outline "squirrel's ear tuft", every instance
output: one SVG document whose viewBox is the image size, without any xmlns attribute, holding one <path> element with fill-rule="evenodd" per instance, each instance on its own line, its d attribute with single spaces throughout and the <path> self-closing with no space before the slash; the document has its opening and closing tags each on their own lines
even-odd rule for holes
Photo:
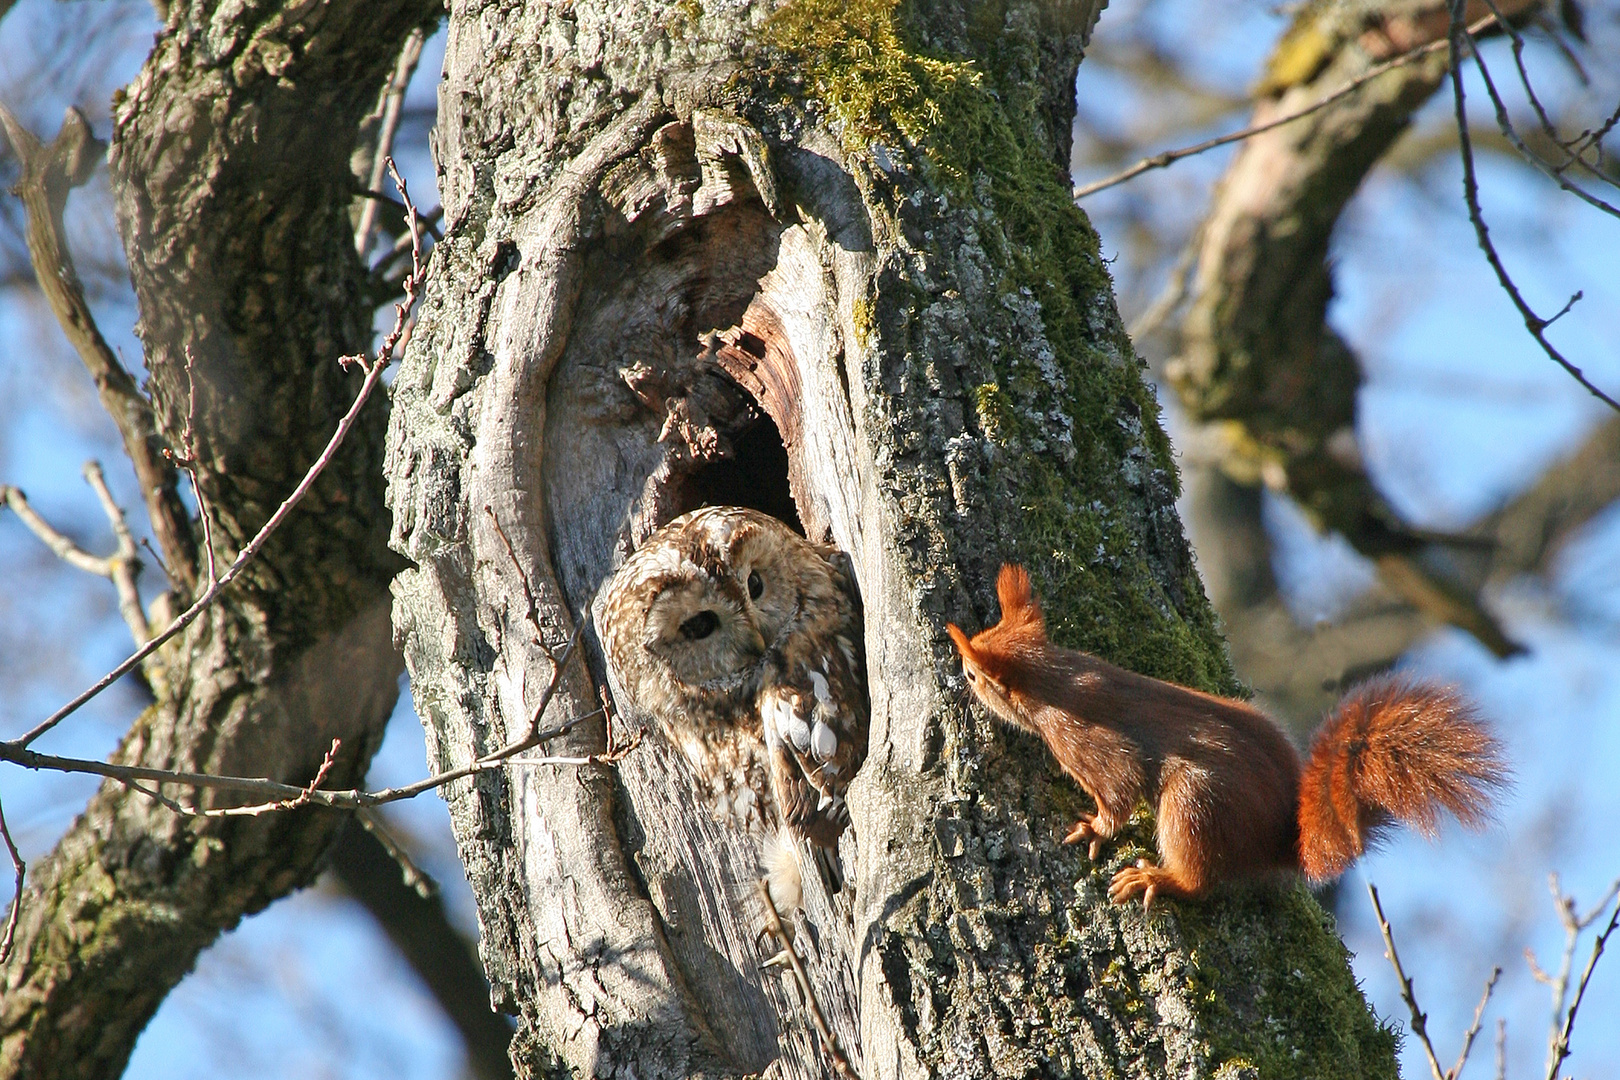
<svg viewBox="0 0 1620 1080">
<path fill-rule="evenodd" d="M 1021 614 L 1027 611 L 1036 619 L 1040 619 L 1040 606 L 1033 596 L 1030 578 L 1023 566 L 1009 563 L 1002 566 L 997 581 L 997 591 L 1004 621 L 1016 613 L 1020 615 L 1019 622 L 1028 617 Z"/>
<path fill-rule="evenodd" d="M 974 654 L 971 642 L 967 635 L 953 623 L 947 623 L 947 631 L 954 643 L 960 655 L 966 657 Z"/>
<path fill-rule="evenodd" d="M 1001 639 L 1031 644 L 1045 642 L 1044 620 L 1038 601 L 1034 598 L 1029 575 L 1022 566 L 1008 563 L 1003 565 L 997 579 L 997 591 L 1001 606 L 1001 620 L 996 629 Z"/>
</svg>

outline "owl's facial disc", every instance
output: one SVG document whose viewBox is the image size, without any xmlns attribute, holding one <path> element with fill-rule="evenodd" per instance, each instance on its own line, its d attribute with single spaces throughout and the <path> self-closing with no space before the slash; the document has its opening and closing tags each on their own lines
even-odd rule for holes
<svg viewBox="0 0 1620 1080">
<path fill-rule="evenodd" d="M 799 620 L 801 605 L 798 579 L 804 568 L 789 565 L 782 537 L 757 531 L 744 532 L 736 542 L 727 561 L 735 574 L 737 591 L 748 598 L 746 603 L 766 645 L 775 645 L 786 631 Z"/>
<path fill-rule="evenodd" d="M 649 651 L 663 658 L 674 675 L 683 682 L 698 685 L 741 679 L 756 666 L 766 646 L 740 598 L 729 595 L 733 590 L 702 578 L 674 582 L 658 595 L 649 609 L 644 642 Z"/>
</svg>

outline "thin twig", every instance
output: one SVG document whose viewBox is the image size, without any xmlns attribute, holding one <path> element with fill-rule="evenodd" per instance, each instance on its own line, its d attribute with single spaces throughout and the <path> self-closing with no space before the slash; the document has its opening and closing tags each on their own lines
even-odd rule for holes
<svg viewBox="0 0 1620 1080">
<path fill-rule="evenodd" d="M 171 809 L 190 817 L 218 817 L 283 810 L 305 805 L 348 810 L 356 810 L 408 799 L 452 782 L 500 767 L 527 748 L 568 732 L 580 724 L 601 714 L 597 709 L 476 759 L 468 765 L 442 772 L 407 785 L 377 790 L 316 790 L 266 779 L 179 771 L 44 754 L 7 742 L 0 742 L 0 759 L 31 769 L 97 775 L 123 783 L 162 802 Z M 202 810 L 181 806 L 138 784 L 142 781 L 258 794 L 272 797 L 272 801 L 255 806 Z M 523 759 L 520 764 L 580 764 L 597 759 L 595 755 L 587 758 Z"/>
<path fill-rule="evenodd" d="M 1132 322 L 1127 331 L 1131 341 L 1139 341 L 1143 337 L 1154 332 L 1180 305 L 1188 294 L 1190 273 L 1196 263 L 1203 232 L 1202 226 L 1188 241 L 1171 270 L 1164 287 L 1147 309 Z"/>
<path fill-rule="evenodd" d="M 81 571 L 100 577 L 109 577 L 108 561 L 85 552 L 53 527 L 31 506 L 22 490 L 15 487 L 0 485 L 0 502 L 9 507 L 22 523 L 61 560 Z"/>
<path fill-rule="evenodd" d="M 1563 172 L 1569 165 L 1581 160 L 1571 153 L 1563 166 L 1555 167 L 1543 159 L 1526 145 L 1512 123 L 1505 103 L 1497 89 L 1484 59 L 1470 35 L 1468 40 L 1475 65 L 1480 73 L 1488 95 L 1492 102 L 1498 127 L 1522 158 L 1534 168 L 1558 184 L 1560 188 L 1605 213 L 1620 218 L 1620 209 L 1591 194 L 1568 179 Z M 1555 134 L 1553 142 L 1558 142 Z"/>
<path fill-rule="evenodd" d="M 196 773 L 44 754 L 28 749 L 24 741 L 0 741 L 0 759 L 29 768 L 96 775 L 115 780 L 149 796 L 175 812 L 190 817 L 254 816 L 308 805 L 356 810 L 411 798 L 451 782 L 509 764 L 533 766 L 552 765 L 614 764 L 642 742 L 639 734 L 625 747 L 608 747 L 605 753 L 576 757 L 518 758 L 521 753 L 570 731 L 579 724 L 603 714 L 604 709 L 593 710 L 542 731 L 538 723 L 559 689 L 571 658 L 575 655 L 586 619 L 581 619 L 553 668 L 552 675 L 525 728 L 524 733 L 507 744 L 469 764 L 400 787 L 371 791 L 360 790 L 326 791 L 315 789 L 330 767 L 330 756 L 312 785 L 301 787 L 263 778 Z M 246 806 L 206 809 L 183 806 L 138 782 L 143 781 L 266 795 L 267 801 Z"/>
<path fill-rule="evenodd" d="M 1498 23 L 1511 39 L 1512 53 L 1521 83 L 1545 133 L 1555 141 L 1558 141 L 1558 132 L 1539 99 L 1523 61 L 1523 53 L 1525 42 L 1523 34 L 1502 13 L 1495 0 L 1485 0 L 1486 4 L 1497 19 Z"/>
<path fill-rule="evenodd" d="M 389 84 L 385 87 L 382 115 L 368 188 L 373 193 L 381 188 L 402 114 L 403 99 L 420 59 L 425 38 L 424 32 L 418 28 L 408 36 L 402 48 Z M 366 257 L 373 238 L 379 199 L 368 197 L 363 204 L 355 236 L 356 249 L 362 259 Z"/>
<path fill-rule="evenodd" d="M 1497 1022 L 1497 1033 L 1495 1042 L 1496 1054 L 1496 1080 L 1506 1080 L 1506 1063 L 1507 1059 L 1506 1042 L 1507 1036 L 1506 1032 L 1507 1026 L 1505 1018 L 1499 1018 Z"/>
<path fill-rule="evenodd" d="M 0 836 L 3 840 L 10 856 L 15 874 L 14 883 L 15 892 L 7 918 L 3 938 L 0 938 L 0 964 L 5 963 L 11 952 L 19 919 L 26 872 L 26 866 L 10 833 L 4 815 L 3 806 L 0 806 Z"/>
<path fill-rule="evenodd" d="M 187 385 L 187 412 L 181 436 L 183 454 L 178 455 L 166 447 L 162 452 L 164 457 L 187 475 L 198 506 L 198 515 L 203 535 L 202 556 L 206 570 L 205 590 L 211 590 L 217 585 L 217 569 L 212 530 L 213 515 L 208 506 L 206 493 L 198 472 L 198 453 L 195 436 L 195 421 L 197 408 L 194 355 L 188 344 L 184 350 L 185 361 L 183 369 Z"/>
<path fill-rule="evenodd" d="M 129 627 L 138 648 L 151 634 L 134 584 L 140 565 L 133 540 L 119 510 L 106 488 L 99 464 L 93 461 L 86 464 L 84 472 L 86 479 L 96 491 L 113 526 L 117 541 L 117 550 L 106 558 L 90 555 L 53 527 L 33 508 L 22 491 L 14 487 L 0 485 L 0 504 L 9 508 L 28 529 L 60 559 L 76 569 L 112 581 L 118 594 L 120 612 Z"/>
<path fill-rule="evenodd" d="M 376 808 L 364 808 L 357 811 L 355 816 L 363 828 L 373 836 L 401 871 L 403 883 L 423 899 L 431 899 L 438 891 L 437 884 L 431 876 L 419 867 L 404 846 L 395 838 L 385 822 L 381 813 Z"/>
<path fill-rule="evenodd" d="M 1495 966 L 1485 985 L 1483 993 L 1474 1015 L 1472 1023 L 1466 1032 L 1457 1060 L 1447 1072 L 1445 1080 L 1456 1080 L 1465 1064 L 1471 1051 L 1472 1046 L 1480 1030 L 1483 1014 L 1502 971 L 1501 966 Z"/>
<path fill-rule="evenodd" d="M 325 780 L 333 765 L 341 746 L 341 739 L 334 738 L 312 780 L 300 790 L 299 794 L 291 798 L 258 805 L 202 809 L 190 808 L 187 816 L 214 818 L 240 816 L 256 816 L 271 811 L 296 809 L 308 805 L 313 794 Z"/>
<path fill-rule="evenodd" d="M 1584 927 L 1575 909 L 1574 898 L 1563 894 L 1557 872 L 1548 874 L 1548 887 L 1566 935 L 1557 977 L 1552 976 L 1541 968 L 1532 949 L 1526 946 L 1524 954 L 1532 976 L 1536 981 L 1548 987 L 1552 1004 L 1548 1036 L 1549 1059 L 1559 1030 L 1580 932 Z"/>
<path fill-rule="evenodd" d="M 1527 329 L 1547 354 L 1593 395 L 1613 409 L 1620 412 L 1620 404 L 1589 381 L 1582 371 L 1560 353 L 1547 338 L 1544 331 L 1548 323 L 1531 309 L 1508 274 L 1492 242 L 1480 207 L 1474 161 L 1467 117 L 1460 57 L 1470 33 L 1464 23 L 1464 13 L 1467 0 L 1449 0 L 1450 16 L 1449 40 L 1452 46 L 1450 72 L 1453 89 L 1454 109 L 1462 161 L 1465 200 L 1478 243 L 1499 280 L 1523 318 Z"/>
<path fill-rule="evenodd" d="M 506 533 L 492 507 L 486 503 L 484 508 L 519 578 L 526 604 L 526 621 L 534 628 L 535 636 L 532 643 L 542 650 L 550 661 L 555 664 L 557 660 L 554 652 L 544 639 L 543 629 L 540 624 L 538 604 L 527 573 L 517 555 L 513 544 Z"/>
<path fill-rule="evenodd" d="M 1595 939 L 1591 955 L 1577 985 L 1575 996 L 1563 1018 L 1563 1024 L 1556 1026 L 1549 1053 L 1547 1080 L 1557 1080 L 1558 1071 L 1570 1054 L 1570 1045 L 1577 1015 L 1592 974 L 1609 938 L 1620 922 L 1620 880 L 1606 894 L 1603 902 L 1584 918 L 1574 918 L 1578 931 L 1593 923 L 1612 899 L 1615 906 L 1606 927 Z M 1562 908 L 1573 916 L 1575 903 L 1571 897 L 1567 906 Z"/>
<path fill-rule="evenodd" d="M 395 325 L 371 361 L 360 355 L 338 358 L 342 366 L 358 365 L 366 376 L 350 407 L 340 421 L 324 449 L 295 488 L 236 557 L 232 564 L 168 626 L 107 674 L 17 740 L 0 744 L 9 749 L 23 749 L 137 666 L 144 659 L 191 624 L 243 570 L 303 498 L 335 456 L 392 359 L 424 279 L 426 267 L 420 255 L 420 234 L 416 212 L 402 179 L 390 160 L 386 165 L 407 207 L 407 218 L 415 243 L 412 272 L 405 282 L 405 299 L 396 303 Z M 211 545 L 208 559 L 212 564 Z"/>
<path fill-rule="evenodd" d="M 1368 890 L 1386 947 L 1386 956 L 1390 961 L 1400 985 L 1401 996 L 1411 1015 L 1412 1030 L 1418 1037 L 1424 1049 L 1434 1080 L 1448 1080 L 1441 1067 L 1427 1031 L 1427 1018 L 1416 1003 L 1412 980 L 1406 974 L 1400 962 L 1389 923 L 1381 907 L 1376 887 L 1369 882 Z"/>
<path fill-rule="evenodd" d="M 1382 75 L 1445 49 L 1449 43 L 1442 39 L 1422 45 L 1376 65 L 1310 105 L 1280 117 L 1186 147 L 1162 152 L 1147 158 L 1116 174 L 1075 188 L 1072 196 L 1077 200 L 1118 185 L 1156 168 L 1164 168 L 1182 159 L 1200 154 L 1227 144 L 1244 140 L 1308 116 L 1347 96 Z M 1476 33 L 1488 28 L 1496 22 L 1495 16 L 1488 16 L 1476 22 L 1469 30 Z"/>
<path fill-rule="evenodd" d="M 139 541 L 140 546 L 144 549 L 172 585 L 178 584 L 178 582 L 160 553 L 155 549 L 147 538 L 141 537 Z"/>
<path fill-rule="evenodd" d="M 860 1080 L 829 1027 L 800 958 L 795 950 L 792 938 L 786 929 L 769 891 L 768 881 L 762 877 L 758 882 L 758 888 L 765 905 L 772 931 L 781 943 L 796 980 L 809 1008 L 813 1022 L 820 1036 L 823 1049 L 837 1074 L 847 1080 Z"/>
<path fill-rule="evenodd" d="M 137 579 L 141 566 L 137 547 L 123 512 L 114 499 L 106 483 L 102 467 L 98 461 L 89 460 L 83 468 L 83 475 L 98 497 L 115 537 L 117 549 L 107 560 L 110 578 L 117 592 L 120 611 L 131 632 L 135 646 L 140 647 L 151 635 L 150 626 L 140 601 Z"/>
</svg>

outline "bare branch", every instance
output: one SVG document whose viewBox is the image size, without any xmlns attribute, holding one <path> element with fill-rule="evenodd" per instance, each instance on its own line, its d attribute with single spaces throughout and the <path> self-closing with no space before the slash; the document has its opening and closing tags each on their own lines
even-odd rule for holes
<svg viewBox="0 0 1620 1080">
<path fill-rule="evenodd" d="M 405 94 L 419 62 L 425 39 L 425 33 L 419 28 L 408 36 L 399 56 L 393 76 L 384 91 L 382 117 L 367 190 L 374 193 L 381 188 L 387 169 L 391 168 L 391 151 L 401 118 Z M 375 197 L 366 197 L 356 229 L 355 242 L 358 254 L 364 259 L 372 243 L 379 203 Z"/>
<path fill-rule="evenodd" d="M 114 534 L 117 545 L 115 553 L 106 560 L 109 566 L 109 576 L 117 592 L 120 612 L 130 630 L 136 647 L 143 646 L 152 633 L 142 606 L 137 586 L 137 577 L 141 566 L 136 545 L 122 510 L 108 489 L 100 462 L 91 459 L 83 467 L 83 475 L 97 495 Z"/>
<path fill-rule="evenodd" d="M 126 452 L 132 461 L 153 528 L 177 586 L 189 591 L 195 585 L 194 564 L 195 547 L 186 510 L 178 495 L 176 472 L 161 459 L 162 444 L 151 405 L 100 333 L 87 302 L 66 241 L 63 214 L 70 190 L 88 181 L 105 150 L 93 136 L 82 112 L 71 107 L 55 140 L 47 148 L 1 105 L 0 120 L 24 170 L 15 190 L 28 210 L 27 242 L 36 279 L 61 327 L 95 381 L 101 403 L 118 427 Z"/>
<path fill-rule="evenodd" d="M 0 486 L 0 501 L 7 505 L 23 524 L 60 559 L 79 570 L 100 577 L 110 577 L 109 560 L 90 555 L 53 527 L 30 505 L 21 489 L 9 486 Z"/>
<path fill-rule="evenodd" d="M 400 870 L 404 885 L 423 899 L 431 899 L 437 889 L 432 877 L 419 867 L 406 849 L 393 835 L 385 823 L 381 814 L 374 808 L 362 808 L 356 812 L 356 818 L 365 830 L 373 836 L 381 847 Z"/>
<path fill-rule="evenodd" d="M 1557 1080 L 1558 1070 L 1570 1053 L 1570 1044 L 1577 1015 L 1592 974 L 1609 938 L 1620 923 L 1620 900 L 1617 900 L 1607 926 L 1595 939 L 1592 953 L 1578 983 L 1574 1000 L 1570 1005 L 1562 1026 L 1554 1042 L 1553 1053 L 1548 1072 L 1548 1080 Z"/>
<path fill-rule="evenodd" d="M 327 791 L 260 778 L 185 772 L 37 753 L 13 742 L 0 742 L 0 759 L 31 769 L 97 775 L 123 783 L 186 817 L 255 816 L 262 813 L 313 806 L 354 811 L 408 799 L 458 780 L 510 764 L 531 765 L 580 765 L 602 760 L 604 756 L 516 758 L 524 749 L 559 736 L 601 713 L 597 709 L 476 759 L 473 763 L 402 786 L 377 790 L 354 789 Z M 272 796 L 270 801 L 249 806 L 205 809 L 183 806 L 139 782 L 143 781 Z"/>
<path fill-rule="evenodd" d="M 1557 976 L 1551 976 L 1541 969 L 1531 949 L 1525 948 L 1525 956 L 1533 977 L 1549 989 L 1552 1002 L 1552 1013 L 1549 1031 L 1547 1067 L 1549 1080 L 1555 1080 L 1558 1068 L 1569 1053 L 1568 1046 L 1579 1001 L 1597 958 L 1601 954 L 1608 935 L 1615 927 L 1614 918 L 1597 941 L 1593 956 L 1582 978 L 1575 1004 L 1565 1011 L 1569 983 L 1580 934 L 1597 920 L 1613 901 L 1617 904 L 1617 917 L 1620 917 L 1620 878 L 1612 883 L 1597 903 L 1585 915 L 1579 914 L 1574 896 L 1563 894 L 1557 873 L 1551 873 L 1547 884 L 1567 936 Z"/>
<path fill-rule="evenodd" d="M 197 470 L 197 454 L 195 442 L 196 390 L 194 375 L 194 358 L 191 348 L 186 346 L 184 371 L 187 387 L 187 413 L 181 437 L 183 454 L 177 455 L 166 447 L 162 453 L 169 462 L 186 473 L 198 504 L 198 516 L 203 536 L 202 553 L 206 577 L 206 590 L 213 590 L 217 583 L 217 566 L 212 531 L 213 516 L 207 504 L 207 498 Z"/>
<path fill-rule="evenodd" d="M 491 506 L 486 504 L 484 508 L 515 569 L 520 581 L 525 599 L 526 609 L 525 618 L 535 630 L 534 644 L 541 649 L 552 662 L 556 664 L 556 658 L 550 646 L 545 642 L 542 628 L 539 619 L 537 602 L 527 573 L 517 555 L 514 547 Z"/>
<path fill-rule="evenodd" d="M 9 854 L 14 870 L 14 895 L 7 918 L 3 938 L 0 938 L 0 963 L 4 963 L 9 957 L 12 948 L 19 917 L 26 872 L 26 866 L 10 833 L 4 815 L 3 806 L 0 806 L 0 837 L 4 842 Z"/>
<path fill-rule="evenodd" d="M 360 810 L 410 798 L 457 780 L 506 765 L 582 765 L 592 763 L 614 764 L 641 744 L 640 732 L 625 746 L 609 745 L 605 753 L 582 756 L 522 758 L 518 755 L 604 713 L 604 708 L 580 715 L 542 732 L 538 723 L 557 692 L 579 642 L 586 620 L 581 618 L 562 653 L 554 663 L 551 677 L 521 736 L 467 766 L 443 772 L 408 785 L 380 790 L 321 791 L 317 787 L 333 764 L 337 744 L 329 751 L 313 782 L 303 787 L 266 779 L 178 771 L 43 754 L 28 749 L 26 740 L 0 741 L 0 758 L 28 768 L 97 775 L 118 781 L 150 797 L 181 816 L 206 818 L 248 816 L 309 806 Z M 140 781 L 267 795 L 268 801 L 252 805 L 205 809 L 183 806 Z"/>
<path fill-rule="evenodd" d="M 1457 1060 L 1446 1074 L 1446 1080 L 1456 1080 L 1465 1065 L 1475 1039 L 1480 1031 L 1483 1014 L 1502 971 L 1501 966 L 1495 966 L 1487 981 L 1480 1001 L 1476 1008 L 1472 1023 L 1466 1032 Z"/>
<path fill-rule="evenodd" d="M 388 168 L 405 201 L 411 232 L 417 242 L 413 252 L 413 269 L 405 284 L 405 300 L 396 303 L 395 325 L 371 361 L 360 355 L 339 358 L 340 365 L 358 365 L 366 374 L 358 393 L 320 455 L 294 489 L 219 577 L 169 625 L 103 677 L 17 740 L 3 744 L 7 751 L 25 748 L 134 668 L 148 656 L 195 621 L 216 598 L 237 577 L 306 494 L 337 453 L 392 359 L 406 328 L 408 315 L 424 281 L 426 265 L 420 255 L 420 232 L 414 205 L 410 201 L 404 182 L 389 161 Z"/>
<path fill-rule="evenodd" d="M 1492 242 L 1480 207 L 1472 148 L 1469 132 L 1461 70 L 1461 52 L 1472 36 L 1464 24 L 1466 0 L 1450 0 L 1450 28 L 1448 38 L 1452 45 L 1450 72 L 1453 89 L 1454 109 L 1464 176 L 1463 181 L 1465 201 L 1478 243 L 1499 280 L 1523 318 L 1527 329 L 1547 354 L 1593 395 L 1613 409 L 1620 411 L 1620 404 L 1593 384 L 1582 371 L 1560 353 L 1545 336 L 1545 329 L 1549 323 L 1531 309 L 1508 274 Z"/>
<path fill-rule="evenodd" d="M 1368 890 L 1386 948 L 1386 956 L 1390 961 L 1399 983 L 1402 1000 L 1407 1005 L 1411 1018 L 1412 1030 L 1418 1037 L 1424 1049 L 1434 1080 L 1448 1080 L 1442 1069 L 1427 1031 L 1427 1016 L 1420 1009 L 1415 999 L 1412 980 L 1407 976 L 1400 962 L 1393 938 L 1391 928 L 1381 907 L 1376 887 L 1369 882 Z"/>
<path fill-rule="evenodd" d="M 1447 48 L 1448 42 L 1442 39 L 1427 43 L 1376 65 L 1310 105 L 1276 118 L 1186 147 L 1167 151 L 1143 159 L 1136 164 L 1116 174 L 1074 189 L 1074 198 L 1078 200 L 1123 183 L 1153 169 L 1166 167 L 1180 160 L 1269 131 L 1310 115 L 1347 96 L 1383 74 L 1409 64 Z M 1489 28 L 1498 21 L 1494 15 L 1479 20 L 1468 29 L 1472 34 Z"/>
<path fill-rule="evenodd" d="M 6 506 L 60 559 L 79 570 L 111 581 L 117 591 L 120 612 L 130 630 L 137 648 L 150 637 L 150 629 L 140 602 L 136 581 L 140 566 L 136 546 L 123 515 L 108 489 L 99 463 L 90 460 L 84 467 L 84 477 L 95 491 L 117 539 L 117 548 L 113 554 L 104 558 L 90 555 L 53 527 L 31 506 L 20 489 L 0 484 L 0 503 Z"/>
<path fill-rule="evenodd" d="M 807 1003 L 813 1021 L 821 1040 L 821 1044 L 836 1072 L 846 1080 L 859 1080 L 858 1075 L 843 1052 L 828 1025 L 803 965 L 794 948 L 792 937 L 787 931 L 771 896 L 767 880 L 762 878 L 758 882 L 758 888 L 765 905 L 772 931 L 781 943 L 786 957 L 802 995 Z"/>
<path fill-rule="evenodd" d="M 1559 185 L 1560 188 L 1605 213 L 1620 218 L 1620 209 L 1592 195 L 1566 177 L 1563 172 L 1572 163 L 1588 164 L 1564 146 L 1568 159 L 1563 165 L 1556 167 L 1546 161 L 1528 147 L 1520 136 L 1512 123 L 1505 103 L 1498 92 L 1489 69 L 1470 35 L 1468 40 L 1476 67 L 1479 71 L 1494 108 L 1497 123 L 1504 136 L 1525 161 Z M 1544 122 L 1548 123 L 1538 101 L 1531 90 L 1531 99 Z M 1549 133 L 1558 145 L 1563 145 L 1549 125 Z"/>
</svg>

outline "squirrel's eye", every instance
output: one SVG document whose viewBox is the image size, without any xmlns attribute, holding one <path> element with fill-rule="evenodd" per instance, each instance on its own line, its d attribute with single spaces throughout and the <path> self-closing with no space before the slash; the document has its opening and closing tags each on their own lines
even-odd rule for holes
<svg viewBox="0 0 1620 1080">
<path fill-rule="evenodd" d="M 716 613 L 711 610 L 705 610 L 685 620 L 679 627 L 681 635 L 690 640 L 700 640 L 709 636 L 719 627 L 720 621 Z"/>
<path fill-rule="evenodd" d="M 758 600 L 763 593 L 764 587 L 762 579 L 757 570 L 751 571 L 747 579 L 747 587 L 749 596 L 751 600 Z"/>
</svg>

